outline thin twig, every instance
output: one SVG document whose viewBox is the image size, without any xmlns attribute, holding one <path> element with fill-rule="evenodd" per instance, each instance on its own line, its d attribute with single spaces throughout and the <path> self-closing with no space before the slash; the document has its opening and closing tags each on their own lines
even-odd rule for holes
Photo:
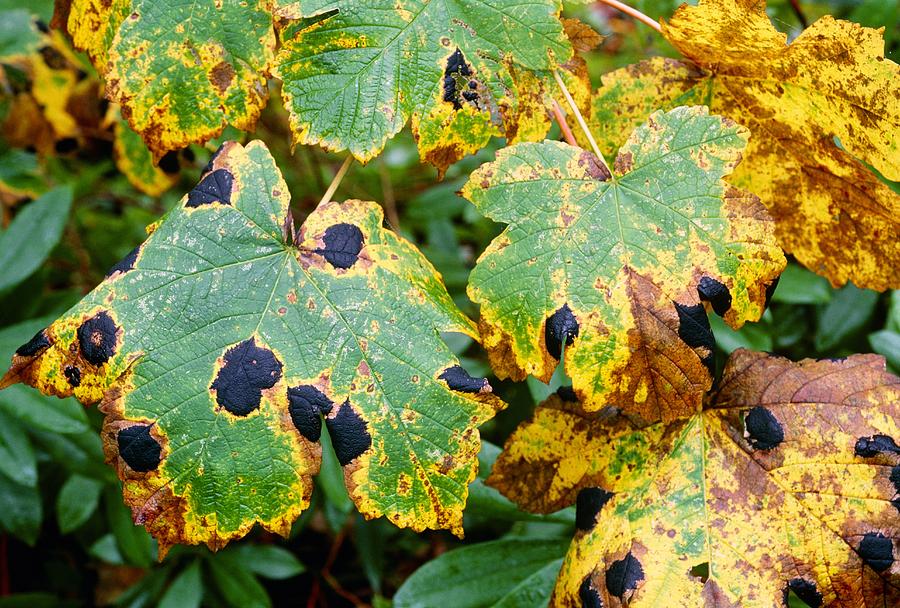
<svg viewBox="0 0 900 608">
<path fill-rule="evenodd" d="M 353 161 L 353 155 L 348 155 L 325 192 L 317 206 L 320 206 L 331 201 L 332 196 L 334 195 L 346 173 Z"/>
<path fill-rule="evenodd" d="M 798 0 L 790 0 L 791 6 L 803 29 L 806 29 L 808 26 L 808 22 Z"/>
<path fill-rule="evenodd" d="M 610 167 L 603 156 L 578 107 L 557 70 L 554 70 L 553 74 L 565 98 L 576 118 L 579 125 L 589 142 L 594 153 L 607 170 L 610 175 L 613 175 Z"/>
<path fill-rule="evenodd" d="M 552 105 L 552 110 L 555 119 L 560 127 L 564 138 L 569 145 L 578 146 L 577 142 L 566 120 L 562 110 L 556 100 L 553 100 Z"/>
<path fill-rule="evenodd" d="M 659 32 L 661 32 L 661 27 L 659 23 L 643 13 L 636 9 L 623 3 L 618 0 L 597 0 L 601 3 L 616 9 L 640 21 Z"/>
</svg>

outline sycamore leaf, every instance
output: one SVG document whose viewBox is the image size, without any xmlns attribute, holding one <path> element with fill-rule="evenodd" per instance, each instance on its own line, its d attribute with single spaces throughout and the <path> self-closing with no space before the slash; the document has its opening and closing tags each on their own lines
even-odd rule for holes
<svg viewBox="0 0 900 608">
<path fill-rule="evenodd" d="M 154 166 L 152 154 L 139 135 L 120 119 L 115 122 L 114 131 L 114 148 L 116 167 L 122 172 L 132 185 L 150 196 L 158 196 L 173 186 L 178 181 L 178 168 L 177 159 L 173 168 L 164 162 L 160 163 L 160 167 Z"/>
<path fill-rule="evenodd" d="M 565 346 L 566 370 L 589 412 L 611 403 L 648 422 L 693 414 L 712 383 L 714 341 L 704 307 L 709 306 L 735 328 L 761 316 L 768 292 L 786 262 L 775 242 L 771 222 L 757 198 L 727 185 L 722 180 L 738 162 L 748 136 L 747 130 L 700 107 L 681 107 L 666 113 L 658 112 L 634 132 L 619 152 L 611 178 L 593 154 L 563 143 L 522 144 L 499 151 L 496 160 L 475 171 L 462 193 L 486 216 L 509 225 L 481 256 L 469 279 L 469 297 L 481 306 L 481 334 L 497 376 L 521 379 L 529 373 L 548 381 Z"/>
<path fill-rule="evenodd" d="M 593 103 L 592 130 L 605 150 L 616 149 L 628 131 L 656 109 L 699 102 L 749 128 L 753 134 L 742 164 L 735 171 L 730 181 L 759 195 L 775 219 L 780 244 L 806 266 L 840 286 L 852 279 L 856 285 L 878 290 L 900 287 L 900 197 L 858 161 L 871 165 L 889 180 L 900 181 L 900 66 L 884 57 L 882 32 L 825 16 L 813 24 L 790 43 L 773 26 L 765 12 L 765 2 L 754 0 L 703 0 L 698 7 L 682 6 L 663 27 L 663 34 L 690 62 L 654 58 L 606 75 Z"/>
<path fill-rule="evenodd" d="M 559 0 L 504 0 L 488 2 L 477 0 L 405 0 L 389 7 L 377 3 L 349 0 L 302 2 L 305 13 L 337 11 L 298 32 L 280 48 L 274 72 L 283 82 L 282 90 L 296 144 L 319 144 L 331 150 L 347 149 L 362 162 L 373 158 L 412 116 L 423 157 L 443 168 L 457 158 L 484 145 L 492 135 L 518 134 L 520 96 L 534 96 L 536 88 L 526 77 L 515 79 L 515 70 L 545 71 L 570 58 L 572 50 L 558 17 L 560 6 Z"/>
<path fill-rule="evenodd" d="M 85 50 L 107 81 L 107 98 L 122 105 L 122 113 L 134 130 L 140 134 L 158 161 L 166 152 L 218 136 L 228 124 L 244 130 L 252 129 L 268 97 L 267 77 L 274 57 L 276 40 L 270 3 L 264 0 L 192 0 L 188 2 L 149 0 L 72 0 L 68 3 L 58 3 L 54 21 L 68 30 L 77 48 Z"/>
<path fill-rule="evenodd" d="M 681 421 L 638 429 L 621 417 L 605 421 L 578 414 L 578 406 L 553 395 L 511 436 L 488 481 L 524 508 L 545 513 L 576 502 L 576 533 L 557 582 L 553 606 L 574 606 L 695 608 L 699 606 L 755 608 L 785 607 L 788 589 L 812 606 L 897 606 L 900 599 L 900 379 L 886 372 L 882 357 L 857 354 L 845 360 L 791 362 L 778 356 L 739 350 L 731 356 L 719 388 L 702 412 Z"/>
<path fill-rule="evenodd" d="M 471 322 L 454 306 L 438 274 L 413 245 L 383 228 L 381 207 L 371 202 L 328 203 L 315 210 L 293 237 L 287 187 L 263 143 L 254 142 L 244 147 L 230 142 L 213 158 L 200 183 L 164 219 L 148 228 L 149 239 L 112 268 L 106 279 L 77 305 L 19 349 L 2 384 L 23 381 L 50 395 L 73 395 L 87 405 L 102 400 L 104 445 L 108 461 L 117 468 L 135 519 L 156 536 L 164 553 L 172 543 L 206 543 L 213 549 L 247 533 L 254 523 L 283 534 L 309 502 L 313 478 L 319 467 L 322 415 L 341 464 L 350 496 L 366 517 L 386 516 L 398 526 L 416 529 L 448 528 L 460 535 L 467 487 L 476 474 L 480 424 L 502 407 L 485 379 L 470 378 L 441 339 L 440 330 L 476 335 Z"/>
</svg>

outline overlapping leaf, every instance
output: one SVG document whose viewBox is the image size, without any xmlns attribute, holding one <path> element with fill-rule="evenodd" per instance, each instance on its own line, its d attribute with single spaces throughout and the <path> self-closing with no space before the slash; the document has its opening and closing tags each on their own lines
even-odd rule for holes
<svg viewBox="0 0 900 608">
<path fill-rule="evenodd" d="M 469 377 L 440 338 L 439 330 L 475 334 L 472 324 L 454 307 L 437 272 L 411 244 L 383 228 L 380 206 L 369 202 L 327 203 L 313 212 L 293 238 L 287 188 L 265 146 L 255 141 L 246 147 L 230 143 L 214 158 L 197 187 L 160 222 L 151 226 L 149 239 L 114 267 L 105 281 L 66 314 L 19 349 L 5 382 L 24 381 L 48 394 L 73 395 L 86 404 L 100 401 L 106 416 L 103 434 L 107 456 L 124 481 L 125 498 L 136 518 L 156 536 L 164 552 L 170 544 L 204 542 L 214 548 L 246 533 L 256 522 L 283 534 L 309 502 L 312 478 L 319 468 L 321 420 L 323 414 L 353 501 L 367 518 L 384 515 L 400 527 L 450 529 L 459 534 L 468 484 L 475 476 L 479 443 L 477 426 L 502 406 L 485 380 Z"/>
<path fill-rule="evenodd" d="M 552 606 L 709 607 L 769 608 L 784 605 L 790 589 L 810 606 L 895 606 L 900 598 L 900 380 L 885 371 L 882 357 L 858 354 L 844 360 L 795 362 L 762 353 L 736 351 L 728 362 L 721 385 L 702 413 L 670 424 L 659 424 L 640 430 L 621 418 L 606 422 L 579 414 L 577 405 L 553 396 L 513 434 L 488 481 L 525 508 L 545 513 L 577 502 L 576 533 L 558 579 Z"/>
<path fill-rule="evenodd" d="M 301 3 L 305 14 L 337 12 L 299 32 L 280 49 L 274 72 L 283 80 L 283 93 L 297 144 L 317 143 L 334 150 L 347 149 L 360 160 L 372 159 L 412 116 L 423 157 L 443 168 L 454 160 L 483 146 L 492 135 L 529 138 L 546 134 L 547 126 L 528 125 L 520 113 L 530 120 L 533 113 L 534 98 L 541 98 L 541 86 L 534 75 L 520 71 L 544 71 L 569 58 L 572 50 L 558 17 L 560 6 L 558 0 L 503 0 L 489 3 L 478 0 L 407 0 L 390 5 L 372 0 L 337 0 Z"/>
<path fill-rule="evenodd" d="M 863 166 L 860 159 L 891 180 L 900 180 L 900 67 L 884 57 L 882 32 L 825 16 L 790 43 L 774 28 L 765 12 L 765 3 L 754 0 L 703 0 L 698 7 L 682 6 L 663 27 L 663 34 L 690 62 L 654 58 L 606 75 L 593 103 L 592 129 L 606 150 L 616 149 L 631 128 L 641 123 L 650 112 L 687 103 L 701 103 L 749 128 L 753 134 L 743 162 L 730 181 L 759 195 L 776 221 L 779 241 L 804 264 L 839 285 L 851 280 L 857 285 L 880 290 L 900 285 L 900 197 Z"/>
<path fill-rule="evenodd" d="M 245 130 L 252 129 L 268 98 L 267 76 L 274 57 L 276 40 L 270 3 L 264 0 L 245 2 L 237 0 L 193 0 L 188 2 L 148 0 L 72 0 L 58 3 L 53 23 L 68 30 L 76 46 L 87 52 L 106 79 L 108 99 L 121 104 L 123 114 L 133 129 L 141 135 L 158 160 L 168 151 L 179 149 L 192 142 L 204 141 L 218 135 L 229 124 Z"/>
<path fill-rule="evenodd" d="M 775 241 L 771 221 L 757 198 L 725 184 L 722 179 L 737 164 L 748 137 L 747 129 L 708 113 L 704 107 L 684 107 L 651 116 L 648 123 L 636 129 L 619 152 L 611 178 L 593 154 L 563 143 L 522 144 L 499 151 L 497 160 L 475 171 L 463 192 L 486 216 L 509 225 L 478 260 L 469 282 L 469 297 L 481 306 L 481 333 L 497 376 L 520 379 L 529 373 L 548 380 L 565 346 L 566 369 L 589 412 L 613 403 L 647 422 L 695 413 L 711 383 L 714 345 L 704 306 L 710 306 L 735 328 L 762 315 L 767 292 L 786 263 Z"/>
</svg>

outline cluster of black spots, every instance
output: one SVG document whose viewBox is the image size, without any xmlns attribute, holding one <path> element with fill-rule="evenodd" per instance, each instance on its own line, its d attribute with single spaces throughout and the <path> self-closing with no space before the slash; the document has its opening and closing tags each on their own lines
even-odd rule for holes
<svg viewBox="0 0 900 608">
<path fill-rule="evenodd" d="M 722 283 L 712 277 L 704 276 L 700 281 L 697 288 L 698 294 L 701 300 L 709 302 L 717 315 L 724 316 L 731 307 L 732 301 L 732 297 L 727 287 Z"/>
<path fill-rule="evenodd" d="M 315 250 L 327 260 L 334 268 L 347 269 L 353 266 L 358 259 L 359 254 L 363 246 L 364 236 L 360 228 L 352 224 L 346 223 L 340 223 L 328 227 L 324 234 L 323 239 L 325 248 Z"/>
<path fill-rule="evenodd" d="M 644 572 L 640 561 L 630 552 L 621 560 L 615 561 L 606 572 L 605 579 L 607 589 L 610 595 L 621 598 L 629 591 L 635 590 L 640 582 L 644 579 Z"/>
<path fill-rule="evenodd" d="M 764 407 L 758 406 L 751 409 L 745 417 L 744 422 L 751 446 L 758 450 L 772 450 L 784 441 L 784 431 L 782 426 L 772 413 Z"/>
<path fill-rule="evenodd" d="M 196 207 L 217 202 L 228 205 L 231 205 L 231 195 L 234 179 L 233 174 L 226 169 L 218 169 L 206 175 L 188 195 L 187 207 Z"/>
<path fill-rule="evenodd" d="M 577 396 L 572 386 L 561 386 L 556 390 L 556 395 L 564 402 L 574 403 L 578 401 Z"/>
<path fill-rule="evenodd" d="M 854 451 L 857 456 L 865 458 L 871 458 L 881 454 L 900 454 L 900 449 L 892 438 L 886 435 L 879 434 L 869 437 L 860 437 L 856 442 Z"/>
<path fill-rule="evenodd" d="M 80 370 L 78 367 L 69 365 L 65 367 L 63 371 L 66 378 L 68 382 L 73 388 L 77 388 L 80 384 L 82 379 Z"/>
<path fill-rule="evenodd" d="M 216 400 L 219 405 L 236 416 L 246 416 L 260 406 L 262 390 L 273 387 L 282 376 L 282 364 L 269 349 L 257 346 L 253 337 L 240 343 L 226 351 L 223 364 L 210 388 L 216 390 Z"/>
<path fill-rule="evenodd" d="M 309 385 L 301 385 L 288 388 L 287 394 L 289 403 L 289 412 L 295 428 L 307 439 L 313 442 L 317 442 L 321 435 L 321 415 L 327 415 L 333 407 L 333 402 L 315 386 Z"/>
<path fill-rule="evenodd" d="M 118 430 L 117 440 L 119 455 L 132 470 L 139 472 L 148 472 L 156 469 L 160 465 L 162 448 L 158 442 L 150 433 L 151 425 L 134 425 Z"/>
<path fill-rule="evenodd" d="M 593 587 L 590 573 L 582 582 L 579 588 L 579 596 L 582 608 L 603 608 L 603 603 L 598 591 Z"/>
<path fill-rule="evenodd" d="M 563 344 L 569 346 L 573 344 L 574 340 L 579 334 L 579 323 L 567 303 L 547 318 L 545 325 L 545 340 L 547 351 L 554 359 L 559 360 L 562 354 L 562 350 Z"/>
<path fill-rule="evenodd" d="M 795 578 L 790 580 L 787 587 L 784 592 L 784 602 L 786 607 L 788 604 L 788 592 L 793 591 L 795 595 L 811 608 L 820 608 L 823 604 L 823 597 L 816 587 L 815 583 L 802 578 Z"/>
<path fill-rule="evenodd" d="M 864 563 L 879 573 L 888 570 L 892 565 L 894 561 L 892 540 L 880 533 L 873 533 L 871 532 L 864 535 L 857 551 Z"/>
<path fill-rule="evenodd" d="M 478 393 L 489 386 L 488 382 L 486 378 L 478 378 L 472 377 L 461 365 L 455 365 L 444 370 L 438 378 L 444 380 L 451 390 L 469 393 Z"/>
<path fill-rule="evenodd" d="M 106 311 L 100 311 L 94 316 L 83 322 L 77 331 L 77 337 L 83 358 L 93 365 L 98 366 L 107 362 L 115 353 L 117 349 L 117 337 L 118 327 Z"/>
<path fill-rule="evenodd" d="M 15 354 L 19 356 L 32 356 L 36 355 L 50 346 L 50 341 L 44 328 L 35 334 L 29 341 L 17 348 Z"/>
<path fill-rule="evenodd" d="M 364 420 L 351 407 L 349 401 L 344 401 L 333 418 L 326 418 L 326 423 L 338 461 L 343 466 L 347 465 L 370 448 L 372 441 Z"/>
<path fill-rule="evenodd" d="M 702 304 L 690 305 L 684 305 L 673 301 L 679 318 L 678 334 L 681 340 L 692 348 L 705 347 L 709 352 L 701 358 L 702 363 L 706 366 L 711 375 L 715 376 L 715 339 L 710 326 L 708 317 Z"/>
<path fill-rule="evenodd" d="M 584 488 L 578 493 L 576 501 L 576 517 L 575 521 L 577 529 L 584 531 L 590 531 L 596 524 L 596 518 L 604 506 L 615 494 L 597 486 L 591 488 Z"/>
<path fill-rule="evenodd" d="M 458 110 L 462 108 L 462 104 L 459 98 L 460 93 L 457 89 L 457 79 L 468 79 L 472 74 L 471 69 L 468 65 L 461 51 L 458 47 L 448 58 L 447 61 L 443 79 L 443 101 L 453 103 L 454 109 Z M 469 81 L 468 86 L 469 90 L 460 92 L 463 98 L 469 101 L 473 101 L 477 98 L 477 94 L 474 90 L 478 85 L 473 81 Z"/>
<path fill-rule="evenodd" d="M 108 278 L 112 275 L 117 272 L 123 273 L 127 272 L 133 268 L 139 254 L 142 245 L 139 245 L 133 249 L 121 260 L 109 269 L 105 276 Z"/>
</svg>

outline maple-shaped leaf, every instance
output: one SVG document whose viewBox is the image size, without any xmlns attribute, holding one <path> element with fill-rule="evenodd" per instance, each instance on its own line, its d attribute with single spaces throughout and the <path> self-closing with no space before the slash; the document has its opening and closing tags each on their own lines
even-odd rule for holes
<svg viewBox="0 0 900 608">
<path fill-rule="evenodd" d="M 169 156 L 174 159 L 174 163 L 165 163 L 165 156 L 159 167 L 154 165 L 152 154 L 139 135 L 134 131 L 122 119 L 115 119 L 113 130 L 114 138 L 113 146 L 116 166 L 134 187 L 151 196 L 158 196 L 169 189 L 177 182 L 179 169 L 177 157 Z"/>
<path fill-rule="evenodd" d="M 883 357 L 857 354 L 844 360 L 791 362 L 778 356 L 739 350 L 731 355 L 718 389 L 701 413 L 676 422 L 639 429 L 621 417 L 610 420 L 584 417 L 575 404 L 553 395 L 510 437 L 488 481 L 526 509 L 545 513 L 576 503 L 576 534 L 562 567 L 551 604 L 557 606 L 695 608 L 699 606 L 747 608 L 784 607 L 790 590 L 811 606 L 900 606 L 900 379 L 886 372 Z"/>
<path fill-rule="evenodd" d="M 376 2 L 349 0 L 300 3 L 307 15 L 318 13 L 325 17 L 287 39 L 278 54 L 274 72 L 283 82 L 282 90 L 296 144 L 319 144 L 331 150 L 347 149 L 362 162 L 373 158 L 412 116 L 423 157 L 442 169 L 457 158 L 484 145 L 492 135 L 525 136 L 518 116 L 520 104 L 528 108 L 532 102 L 520 98 L 538 95 L 539 88 L 525 76 L 514 78 L 515 70 L 545 71 L 570 58 L 572 50 L 559 18 L 559 0 L 501 0 L 487 3 L 480 0 L 405 0 L 389 6 Z"/>
<path fill-rule="evenodd" d="M 776 221 L 779 243 L 805 265 L 838 286 L 852 280 L 856 285 L 881 290 L 900 287 L 900 198 L 859 161 L 877 169 L 888 180 L 900 179 L 900 66 L 884 57 L 883 32 L 824 16 L 786 45 L 786 36 L 775 29 L 766 13 L 764 0 L 704 0 L 697 6 L 682 6 L 663 27 L 663 34 L 689 61 L 654 58 L 605 75 L 594 101 L 591 128 L 605 150 L 615 149 L 633 126 L 641 123 L 652 110 L 699 102 L 749 128 L 753 134 L 742 161 L 730 181 L 759 195 Z"/>
<path fill-rule="evenodd" d="M 296 237 L 292 234 L 287 187 L 264 144 L 255 141 L 245 147 L 229 142 L 212 160 L 198 185 L 163 220 L 151 226 L 149 239 L 112 268 L 106 279 L 77 305 L 19 349 L 3 384 L 21 380 L 50 395 L 73 395 L 87 405 L 101 400 L 105 452 L 124 482 L 124 494 L 135 518 L 156 536 L 163 552 L 173 543 L 206 543 L 214 549 L 245 533 L 256 523 L 284 535 L 309 502 L 313 476 L 319 469 L 322 416 L 341 464 L 350 496 L 366 517 L 386 516 L 397 525 L 414 529 L 447 528 L 460 534 L 468 484 L 476 474 L 480 424 L 502 406 L 485 379 L 469 377 L 441 339 L 439 331 L 476 335 L 471 322 L 454 306 L 438 274 L 413 245 L 382 227 L 382 210 L 376 203 L 359 201 L 323 204 L 308 217 Z"/>
<path fill-rule="evenodd" d="M 561 143 L 522 144 L 500 150 L 495 161 L 474 172 L 462 193 L 486 216 L 509 225 L 481 256 L 469 279 L 469 297 L 481 306 L 481 335 L 496 374 L 521 380 L 527 373 L 548 381 L 564 349 L 566 369 L 589 412 L 611 403 L 648 422 L 694 414 L 712 383 L 714 341 L 705 309 L 708 305 L 734 328 L 761 316 L 769 289 L 785 265 L 769 216 L 757 198 L 722 181 L 739 160 L 749 133 L 731 121 L 707 114 L 705 107 L 681 107 L 666 113 L 658 112 L 634 132 L 617 156 L 612 177 L 592 153 Z"/>
<path fill-rule="evenodd" d="M 189 143 L 205 141 L 220 134 L 228 124 L 244 130 L 252 129 L 268 98 L 268 74 L 275 55 L 276 39 L 270 2 L 258 0 L 248 2 L 237 0 L 73 0 L 57 3 L 53 24 L 69 31 L 76 47 L 87 52 L 107 83 L 106 95 L 112 101 L 121 104 L 123 115 L 152 151 L 157 162 L 167 151 L 180 149 Z"/>
</svg>

